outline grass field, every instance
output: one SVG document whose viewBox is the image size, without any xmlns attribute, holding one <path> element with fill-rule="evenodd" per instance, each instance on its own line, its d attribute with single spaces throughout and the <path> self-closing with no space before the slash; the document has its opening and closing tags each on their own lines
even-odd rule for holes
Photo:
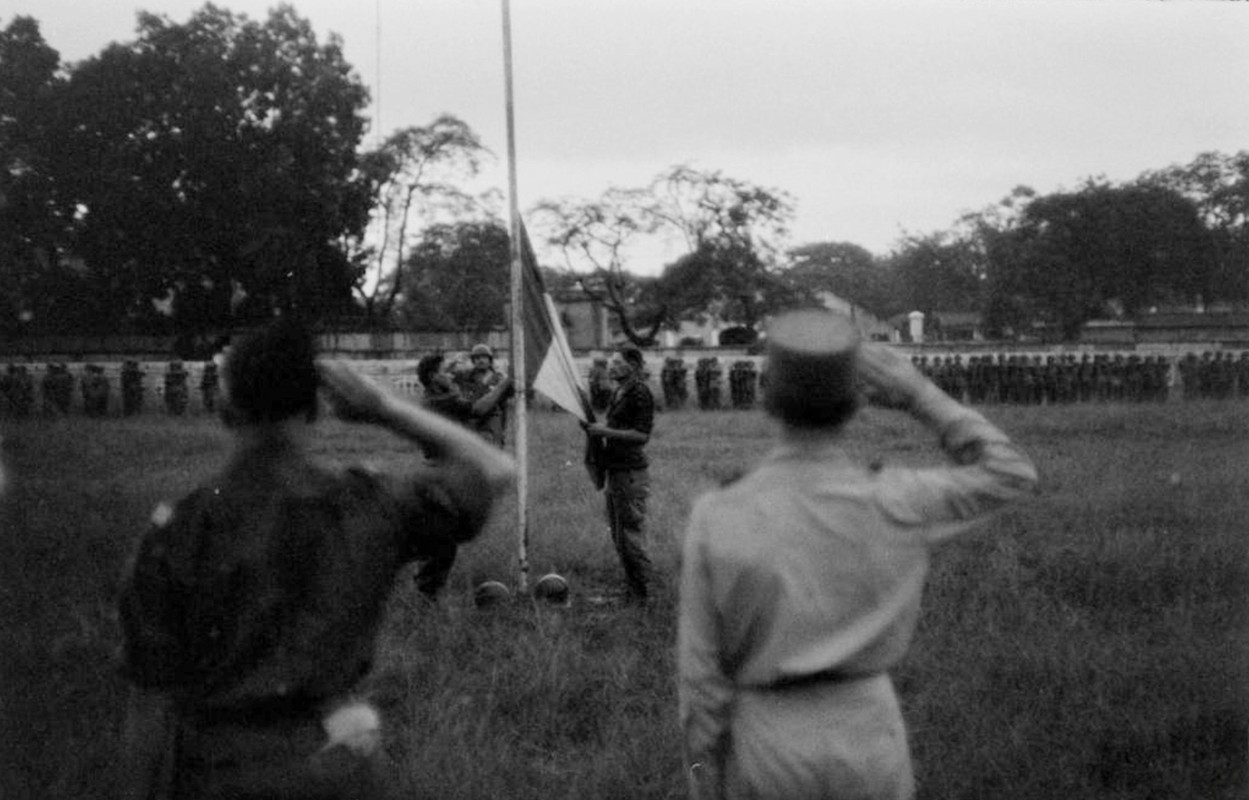
<svg viewBox="0 0 1249 800">
<path fill-rule="evenodd" d="M 895 676 L 910 728 L 922 798 L 1244 798 L 1247 780 L 1249 689 L 1249 406 L 1205 402 L 1132 407 L 992 408 L 988 412 L 1032 454 L 1043 477 L 1039 495 L 936 554 L 916 642 Z M 516 550 L 510 501 L 485 537 L 464 551 L 440 608 L 421 606 L 405 576 L 395 591 L 376 684 L 389 724 L 390 750 L 403 768 L 405 798 L 676 798 L 684 795 L 675 712 L 675 573 L 682 523 L 694 496 L 751 464 L 768 445 L 771 426 L 758 412 L 679 412 L 660 415 L 650 449 L 653 459 L 652 548 L 668 582 L 651 609 L 640 611 L 591 602 L 620 581 L 600 506 L 580 464 L 580 432 L 568 416 L 531 414 L 531 575 L 557 570 L 574 584 L 572 606 L 553 610 L 522 601 L 487 612 L 472 609 L 471 587 L 485 578 L 516 580 Z M 155 415 L 140 419 L 34 421 L 4 426 L 5 456 L 15 481 L 0 510 L 1 798 L 108 798 L 124 687 L 111 664 L 119 640 L 112 603 L 126 554 L 156 501 L 180 495 L 224 462 L 228 438 L 208 417 L 173 420 Z M 905 417 L 872 409 L 850 425 L 847 442 L 861 457 L 920 464 L 939 459 L 931 440 Z M 410 452 L 395 439 L 327 422 L 320 447 L 328 458 L 400 465 Z"/>
</svg>

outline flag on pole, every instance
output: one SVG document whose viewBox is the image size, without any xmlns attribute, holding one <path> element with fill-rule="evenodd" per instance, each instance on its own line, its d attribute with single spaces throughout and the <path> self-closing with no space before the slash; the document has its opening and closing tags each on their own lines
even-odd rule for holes
<svg viewBox="0 0 1249 800">
<path fill-rule="evenodd" d="M 542 280 L 525 227 L 522 222 L 519 227 L 523 294 L 524 349 L 525 373 L 530 388 L 540 392 L 557 405 L 585 422 L 593 422 L 593 415 L 586 390 L 582 386 L 558 311 Z"/>
<path fill-rule="evenodd" d="M 536 390 L 584 423 L 594 423 L 596 418 L 576 367 L 557 307 L 544 285 L 525 226 L 521 221 L 518 225 L 522 276 L 522 316 L 524 327 L 524 374 L 529 388 Z M 597 488 L 602 488 L 603 480 L 599 456 L 602 445 L 601 437 L 587 436 L 585 464 Z"/>
</svg>

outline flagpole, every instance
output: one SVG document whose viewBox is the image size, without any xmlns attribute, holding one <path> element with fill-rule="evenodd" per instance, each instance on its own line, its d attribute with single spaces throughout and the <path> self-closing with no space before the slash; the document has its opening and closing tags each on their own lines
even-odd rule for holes
<svg viewBox="0 0 1249 800">
<path fill-rule="evenodd" d="M 520 249 L 520 220 L 515 145 L 510 7 L 510 0 L 501 0 L 502 4 L 509 194 L 510 222 L 511 290 L 511 317 L 510 322 L 511 366 L 516 393 L 515 450 L 517 465 L 518 592 L 527 592 L 528 570 L 527 546 L 528 542 L 527 509 L 528 471 L 526 377 L 524 356 L 523 294 Z"/>
</svg>

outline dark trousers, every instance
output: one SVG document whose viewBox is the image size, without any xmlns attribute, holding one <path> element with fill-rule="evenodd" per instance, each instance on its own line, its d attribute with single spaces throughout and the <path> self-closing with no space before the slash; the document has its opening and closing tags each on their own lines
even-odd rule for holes
<svg viewBox="0 0 1249 800">
<path fill-rule="evenodd" d="M 418 562 L 417 572 L 414 579 L 417 589 L 428 598 L 433 599 L 446 584 L 457 555 L 458 547 L 453 541 L 439 541 L 422 547 Z"/>
<path fill-rule="evenodd" d="M 624 571 L 629 594 L 636 599 L 643 599 L 647 597 L 652 567 L 646 548 L 645 520 L 647 499 L 649 494 L 649 475 L 646 469 L 634 470 L 608 470 L 604 490 L 606 498 L 606 510 L 613 542 Z"/>
</svg>

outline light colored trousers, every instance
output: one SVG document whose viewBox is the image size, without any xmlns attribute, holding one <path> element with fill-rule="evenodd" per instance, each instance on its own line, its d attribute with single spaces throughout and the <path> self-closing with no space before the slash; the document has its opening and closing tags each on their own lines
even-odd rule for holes
<svg viewBox="0 0 1249 800">
<path fill-rule="evenodd" d="M 832 681 L 764 691 L 742 691 L 737 695 L 731 725 L 731 747 L 724 773 L 724 797 L 733 800 L 910 800 L 916 792 L 905 728 L 893 686 L 887 674 L 880 674 L 848 681 Z"/>
</svg>

